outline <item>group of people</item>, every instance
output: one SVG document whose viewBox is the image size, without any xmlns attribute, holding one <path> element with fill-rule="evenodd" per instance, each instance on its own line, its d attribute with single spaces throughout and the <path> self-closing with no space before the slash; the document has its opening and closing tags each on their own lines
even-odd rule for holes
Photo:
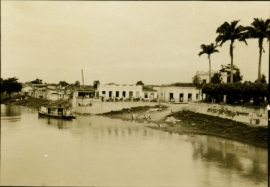
<svg viewBox="0 0 270 187">
<path fill-rule="evenodd" d="M 144 114 L 142 118 L 140 119 L 144 119 L 144 123 L 147 123 L 147 120 L 151 120 L 152 119 L 151 116 L 148 116 L 148 117 Z M 139 119 L 139 115 L 136 116 L 134 113 L 131 113 L 131 120 Z M 161 126 L 158 122 L 157 127 L 161 127 Z"/>
<path fill-rule="evenodd" d="M 131 119 L 139 119 L 140 115 L 138 115 L 136 116 L 133 112 L 131 115 Z M 144 114 L 142 118 L 140 119 L 144 119 L 147 120 L 147 119 L 151 120 L 151 116 L 148 116 L 148 117 Z"/>
</svg>

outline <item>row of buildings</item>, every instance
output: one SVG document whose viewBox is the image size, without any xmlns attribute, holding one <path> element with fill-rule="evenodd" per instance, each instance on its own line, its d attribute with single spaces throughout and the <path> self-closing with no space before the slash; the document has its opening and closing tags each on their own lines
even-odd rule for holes
<svg viewBox="0 0 270 187">
<path fill-rule="evenodd" d="M 197 90 L 193 83 L 179 83 L 167 85 L 155 86 L 129 85 L 122 84 L 122 85 L 112 83 L 108 84 L 99 84 L 95 90 L 93 86 L 76 87 L 69 86 L 63 87 L 54 85 L 40 84 L 30 84 L 24 85 L 22 89 L 22 93 L 29 96 L 51 100 L 70 99 L 88 98 L 92 98 L 99 99 L 104 102 L 108 101 L 129 100 L 133 101 L 136 100 L 140 100 L 168 102 L 174 102 L 178 103 L 185 102 L 197 101 L 201 99 L 200 95 L 199 90 Z M 197 72 L 197 76 L 199 74 L 203 82 L 209 82 L 209 78 L 208 73 L 201 72 Z M 223 80 L 227 80 L 225 76 Z M 213 75 L 215 72 L 212 72 Z"/>
</svg>

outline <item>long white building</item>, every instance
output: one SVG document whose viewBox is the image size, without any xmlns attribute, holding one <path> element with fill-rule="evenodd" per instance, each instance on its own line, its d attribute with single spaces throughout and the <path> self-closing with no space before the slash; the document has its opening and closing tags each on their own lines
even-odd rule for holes
<svg viewBox="0 0 270 187">
<path fill-rule="evenodd" d="M 110 84 L 98 85 L 96 93 L 96 97 L 111 98 L 119 99 L 124 98 L 138 98 L 143 97 L 142 86 L 140 85 L 122 85 L 111 83 Z"/>
</svg>

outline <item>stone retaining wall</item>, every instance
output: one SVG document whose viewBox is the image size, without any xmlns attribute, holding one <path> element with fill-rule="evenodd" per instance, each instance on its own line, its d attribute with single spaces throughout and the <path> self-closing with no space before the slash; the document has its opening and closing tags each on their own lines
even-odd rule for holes
<svg viewBox="0 0 270 187">
<path fill-rule="evenodd" d="M 236 121 L 247 123 L 255 125 L 266 126 L 268 125 L 268 113 L 266 108 L 252 107 L 233 106 L 227 105 L 212 104 L 200 103 L 189 103 L 188 107 L 186 108 L 192 111 L 210 115 L 226 118 L 232 119 Z"/>
</svg>

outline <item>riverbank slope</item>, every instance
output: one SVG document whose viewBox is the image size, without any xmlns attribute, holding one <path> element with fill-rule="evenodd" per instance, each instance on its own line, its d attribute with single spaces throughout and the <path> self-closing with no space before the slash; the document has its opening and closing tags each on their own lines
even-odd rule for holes
<svg viewBox="0 0 270 187">
<path fill-rule="evenodd" d="M 251 125 L 246 123 L 238 122 L 233 120 L 205 114 L 198 113 L 186 110 L 181 110 L 176 112 L 171 110 L 176 108 L 175 104 L 171 106 L 169 105 L 161 107 L 157 106 L 153 107 L 148 106 L 142 107 L 136 107 L 129 110 L 114 111 L 102 114 L 104 116 L 115 118 L 119 118 L 127 120 L 136 120 L 137 122 L 148 123 L 148 127 L 151 128 L 166 131 L 166 132 L 182 134 L 189 133 L 196 133 L 200 134 L 213 135 L 226 138 L 235 140 L 247 143 L 266 148 L 268 147 L 268 128 L 266 127 Z M 176 107 L 181 108 L 181 105 Z"/>
</svg>

